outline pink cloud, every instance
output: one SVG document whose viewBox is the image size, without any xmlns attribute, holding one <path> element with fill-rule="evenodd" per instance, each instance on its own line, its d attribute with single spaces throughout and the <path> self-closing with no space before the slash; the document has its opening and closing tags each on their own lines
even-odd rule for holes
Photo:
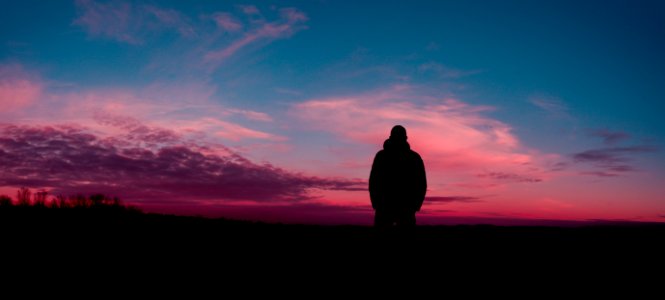
<svg viewBox="0 0 665 300">
<path fill-rule="evenodd" d="M 358 175 L 367 171 L 368 149 L 380 149 L 392 126 L 399 124 L 406 126 L 412 148 L 423 156 L 431 185 L 430 196 L 440 196 L 442 186 L 450 193 L 464 193 L 465 188 L 460 185 L 455 187 L 455 182 L 468 184 L 473 183 L 474 188 L 496 189 L 506 185 L 523 184 L 538 184 L 553 177 L 546 167 L 561 156 L 554 154 L 549 154 L 524 146 L 508 124 L 487 116 L 493 107 L 471 105 L 455 99 L 434 100 L 419 94 L 415 89 L 408 86 L 394 86 L 388 88 L 358 95 L 313 99 L 293 105 L 291 112 L 307 128 L 331 133 L 348 146 L 343 150 L 348 153 L 339 155 L 332 153 L 338 159 L 344 160 L 346 166 L 358 165 Z"/>
<path fill-rule="evenodd" d="M 284 8 L 280 10 L 280 14 L 286 19 L 287 19 L 289 23 L 304 22 L 308 20 L 308 17 L 302 12 L 294 8 Z"/>
<path fill-rule="evenodd" d="M 207 135 L 211 137 L 218 137 L 228 141 L 238 142 L 244 139 L 261 139 L 271 141 L 285 141 L 284 137 L 263 131 L 251 128 L 234 120 L 233 116 L 239 115 L 248 120 L 265 122 L 269 122 L 273 119 L 266 113 L 227 107 L 218 104 L 211 100 L 205 89 L 199 90 L 180 89 L 180 93 L 174 92 L 174 98 L 161 97 L 169 90 L 147 88 L 138 92 L 129 90 L 97 90 L 79 93 L 57 96 L 55 102 L 59 102 L 62 108 L 62 120 L 76 121 L 102 131 L 108 131 L 110 128 L 99 128 L 89 121 L 93 120 L 99 122 L 101 116 L 112 116 L 116 118 L 132 118 L 156 126 L 166 128 L 193 136 Z M 171 87 L 178 90 L 180 87 Z"/>
<path fill-rule="evenodd" d="M 213 125 L 219 128 L 220 130 L 216 132 L 216 135 L 230 140 L 237 141 L 243 139 L 264 139 L 276 141 L 282 141 L 287 138 L 283 137 L 256 130 L 254 130 L 232 123 L 216 119 L 207 118 L 202 120 L 202 121 Z"/>
<path fill-rule="evenodd" d="M 288 37 L 297 31 L 304 28 L 303 24 L 308 18 L 301 12 L 293 8 L 285 8 L 280 10 L 280 19 L 269 23 L 262 22 L 258 28 L 248 31 L 239 39 L 230 43 L 229 45 L 221 49 L 209 51 L 205 54 L 204 59 L 207 63 L 212 63 L 215 67 L 234 54 L 239 50 L 258 41 L 271 40 Z"/>
<path fill-rule="evenodd" d="M 41 93 L 42 87 L 28 80 L 22 79 L 14 79 L 12 80 L 4 80 L 0 81 L 0 103 L 2 103 L 2 107 L 0 107 L 0 111 L 13 111 L 30 105 L 38 98 Z"/>
<path fill-rule="evenodd" d="M 42 93 L 43 87 L 39 80 L 31 79 L 22 67 L 17 65 L 0 65 L 0 112 L 9 112 L 18 110 L 30 106 L 39 98 Z"/>
<path fill-rule="evenodd" d="M 187 19 L 179 12 L 175 10 L 171 9 L 163 9 L 155 6 L 149 5 L 142 7 L 147 13 L 153 15 L 157 20 L 156 25 L 151 25 L 153 26 L 171 28 L 176 29 L 182 36 L 191 37 L 196 36 L 196 32 L 194 28 L 189 23 Z"/>
<path fill-rule="evenodd" d="M 0 116 L 4 122 L 10 122 L 16 124 L 40 124 L 44 126 L 55 123 L 80 124 L 99 133 L 116 134 L 129 130 L 140 130 L 139 126 L 127 127 L 138 122 L 171 130 L 189 140 L 205 139 L 212 143 L 233 142 L 238 147 L 244 139 L 273 143 L 287 141 L 285 137 L 252 127 L 259 122 L 263 124 L 273 122 L 272 118 L 268 113 L 220 105 L 214 97 L 215 88 L 206 84 L 196 83 L 166 84 L 154 83 L 146 87 L 133 89 L 109 87 L 66 92 L 54 92 L 41 84 L 40 80 L 32 79 L 21 66 L 0 66 L 0 99 L 3 103 L 0 107 Z M 121 124 L 124 126 L 107 126 Z"/>
<path fill-rule="evenodd" d="M 149 126 L 130 120 L 119 120 L 112 125 L 122 127 L 128 132 L 118 135 L 100 135 L 84 126 L 61 125 L 47 126 L 28 126 L 0 125 L 0 163 L 2 170 L 0 177 L 0 186 L 23 186 L 48 189 L 51 194 L 102 193 L 117 195 L 129 201 L 200 204 L 204 201 L 218 202 L 223 201 L 287 202 L 311 200 L 313 196 L 312 189 L 357 190 L 362 182 L 341 179 L 314 177 L 288 171 L 269 164 L 257 164 L 237 153 L 229 152 L 223 155 L 206 153 L 201 148 L 186 141 L 170 130 Z"/>
<path fill-rule="evenodd" d="M 235 32 L 241 30 L 243 26 L 240 22 L 235 19 L 231 14 L 227 13 L 215 13 L 212 17 L 216 23 L 218 27 L 219 27 L 226 31 L 231 32 Z"/>
<path fill-rule="evenodd" d="M 250 120 L 265 122 L 272 122 L 273 120 L 271 116 L 265 113 L 250 110 L 238 109 L 228 109 L 229 113 L 241 115 L 246 118 Z"/>
<path fill-rule="evenodd" d="M 260 11 L 259 10 L 256 6 L 252 5 L 239 5 L 238 7 L 244 14 L 249 15 L 260 15 Z"/>
<path fill-rule="evenodd" d="M 467 162 L 448 162 L 447 165 L 485 165 L 492 162 L 521 164 L 529 162 L 531 156 L 518 152 L 519 144 L 518 138 L 511 133 L 512 129 L 509 125 L 482 115 L 481 113 L 492 108 L 479 106 L 472 106 L 453 99 L 444 99 L 437 103 L 416 104 L 406 101 L 407 94 L 399 88 L 392 88 L 391 90 L 356 96 L 309 100 L 294 106 L 294 113 L 315 128 L 333 132 L 343 138 L 363 143 L 381 144 L 391 127 L 396 124 L 405 124 L 409 131 L 410 141 L 416 145 L 421 145 L 422 151 L 456 156 L 475 157 L 475 159 Z"/>
<path fill-rule="evenodd" d="M 80 15 L 74 20 L 73 24 L 80 26 L 86 30 L 89 35 L 96 37 L 104 37 L 127 43 L 136 45 L 145 43 L 145 37 L 152 33 L 169 29 L 174 29 L 183 36 L 188 37 L 196 36 L 196 32 L 194 28 L 184 16 L 178 11 L 171 9 L 165 9 L 150 5 L 136 5 L 131 3 L 116 1 L 105 3 L 89 0 L 77 0 L 76 5 Z"/>
<path fill-rule="evenodd" d="M 204 59 L 205 61 L 212 62 L 220 63 L 235 53 L 240 49 L 260 38 L 264 35 L 258 32 L 253 32 L 255 33 L 248 34 L 244 36 L 239 40 L 234 41 L 232 44 L 225 48 L 218 50 L 209 52 L 205 54 Z"/>
<path fill-rule="evenodd" d="M 100 3 L 90 0 L 76 0 L 77 7 L 80 12 L 80 16 L 74 21 L 74 24 L 81 26 L 88 31 L 91 36 L 105 36 L 120 41 L 132 44 L 139 44 L 143 41 L 137 36 L 135 31 L 140 27 L 138 20 L 133 16 L 132 7 L 129 3 L 116 2 L 108 3 Z"/>
</svg>

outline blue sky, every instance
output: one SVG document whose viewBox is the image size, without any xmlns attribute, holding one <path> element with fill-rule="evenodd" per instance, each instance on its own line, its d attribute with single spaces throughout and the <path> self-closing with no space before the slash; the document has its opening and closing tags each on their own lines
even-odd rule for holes
<svg viewBox="0 0 665 300">
<path fill-rule="evenodd" d="M 451 82 L 469 87 L 470 91 L 444 91 L 462 95 L 473 103 L 510 105 L 512 112 L 499 112 L 501 119 L 532 124 L 533 119 L 522 120 L 523 110 L 529 110 L 528 97 L 544 96 L 554 99 L 588 120 L 588 127 L 609 127 L 662 137 L 665 126 L 660 115 L 663 110 L 664 79 L 665 27 L 663 23 L 663 3 L 658 1 L 560 1 L 553 3 L 522 1 L 465 1 L 461 2 L 435 1 L 413 2 L 395 1 L 354 3 L 348 2 L 288 1 L 280 3 L 280 7 L 297 7 L 308 14 L 307 29 L 248 54 L 248 59 L 229 64 L 205 78 L 229 91 L 228 101 L 274 102 L 274 87 L 301 92 L 304 97 L 370 88 L 397 82 L 424 84 L 433 88 Z M 4 42 L 0 54 L 5 61 L 16 61 L 33 66 L 51 78 L 86 85 L 104 85 L 110 82 L 120 85 L 146 84 L 157 79 L 178 80 L 187 75 L 145 71 L 146 63 L 159 53 L 179 53 L 178 37 L 167 33 L 149 37 L 141 47 L 88 36 L 85 29 L 72 24 L 77 15 L 76 5 L 71 1 L 33 2 L 11 2 L 4 4 L 2 34 Z M 209 11 L 235 11 L 237 3 L 210 1 L 193 4 L 176 2 L 153 2 L 165 8 L 177 9 L 193 20 Z M 462 78 L 440 78 L 434 70 L 419 72 L 418 67 L 428 63 L 436 63 L 451 69 L 473 74 Z M 235 85 L 225 83 L 229 77 L 257 78 Z M 269 15 L 272 2 L 255 4 Z M 364 70 L 363 74 L 342 76 Z M 198 79 L 201 74 L 187 74 Z"/>
</svg>

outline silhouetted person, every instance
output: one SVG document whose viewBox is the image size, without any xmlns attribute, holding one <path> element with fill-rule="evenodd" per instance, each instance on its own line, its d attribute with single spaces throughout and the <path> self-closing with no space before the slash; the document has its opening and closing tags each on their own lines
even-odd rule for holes
<svg viewBox="0 0 665 300">
<path fill-rule="evenodd" d="M 379 228 L 385 228 L 395 226 L 405 228 L 412 228 L 416 225 L 415 213 L 420 210 L 425 197 L 427 185 L 424 164 L 419 154 L 411 150 L 407 140 L 406 129 L 400 125 L 395 125 L 391 131 L 390 138 L 385 141 L 383 147 L 375 156 L 369 180 L 369 187 L 371 202 L 375 212 L 375 226 Z"/>
</svg>

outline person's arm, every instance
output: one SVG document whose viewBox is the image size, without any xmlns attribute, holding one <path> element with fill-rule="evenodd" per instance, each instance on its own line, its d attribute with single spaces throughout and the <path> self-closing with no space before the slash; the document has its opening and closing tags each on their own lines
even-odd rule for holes
<svg viewBox="0 0 665 300">
<path fill-rule="evenodd" d="M 372 207 L 376 210 L 377 208 L 381 206 L 381 194 L 380 190 L 383 165 L 382 158 L 382 153 L 380 150 L 376 155 L 373 162 L 370 174 L 369 183 L 369 190 Z"/>
<path fill-rule="evenodd" d="M 425 170 L 424 163 L 421 157 L 417 155 L 418 160 L 417 169 L 417 188 L 419 193 L 418 196 L 416 206 L 416 211 L 420 211 L 421 208 L 424 201 L 427 189 L 426 171 Z"/>
</svg>

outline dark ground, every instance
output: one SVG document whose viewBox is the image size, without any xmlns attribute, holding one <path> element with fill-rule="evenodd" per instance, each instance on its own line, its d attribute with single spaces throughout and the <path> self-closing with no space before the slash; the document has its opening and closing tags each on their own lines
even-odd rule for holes
<svg viewBox="0 0 665 300">
<path fill-rule="evenodd" d="M 414 287 L 423 279 L 451 278 L 469 284 L 478 280 L 511 282 L 514 274 L 519 274 L 520 278 L 538 281 L 542 276 L 557 277 L 561 272 L 583 284 L 591 277 L 604 276 L 611 278 L 619 275 L 625 277 L 661 270 L 665 247 L 665 226 L 661 224 L 604 225 L 584 227 L 504 227 L 483 225 L 473 226 L 419 226 L 412 232 L 376 232 L 372 227 L 354 226 L 324 226 L 271 224 L 144 213 L 120 206 L 80 207 L 62 209 L 28 206 L 0 206 L 0 266 L 4 273 L 16 278 L 33 278 L 38 282 L 55 278 L 66 278 L 66 282 L 110 280 L 115 283 L 130 277 L 134 282 L 175 279 L 214 280 L 219 284 L 230 278 L 236 282 L 293 282 L 294 278 L 316 282 L 328 277 L 326 284 L 335 286 L 337 279 L 364 286 L 377 278 L 399 282 L 410 280 Z M 440 281 L 432 286 L 451 286 Z M 160 289 L 171 289 L 157 281 Z"/>
<path fill-rule="evenodd" d="M 57 209 L 28 206 L 0 207 L 0 225 L 3 240 L 46 246 L 51 245 L 65 247 L 69 245 L 92 243 L 113 247 L 130 246 L 134 248 L 163 246 L 169 249 L 216 249 L 222 251 L 242 251 L 247 248 L 254 250 L 278 251 L 282 249 L 297 248 L 342 249 L 346 248 L 423 249 L 427 251 L 456 251 L 485 249 L 502 250 L 532 248 L 546 251 L 555 249 L 568 250 L 602 249 L 608 251 L 628 248 L 633 249 L 657 249 L 665 244 L 665 224 L 651 223 L 624 223 L 617 225 L 596 225 L 573 227 L 509 227 L 485 225 L 436 226 L 420 226 L 411 232 L 377 232 L 374 228 L 361 226 L 327 226 L 274 224 L 145 213 L 123 207 L 104 206 L 100 207 Z"/>
<path fill-rule="evenodd" d="M 522 289 L 529 280 L 548 284 L 550 290 L 573 284 L 588 286 L 589 281 L 600 281 L 602 289 L 624 286 L 629 278 L 643 286 L 659 287 L 662 281 L 665 253 L 665 223 L 592 223 L 588 226 L 558 227 L 468 225 L 454 226 L 419 226 L 412 232 L 377 232 L 373 227 L 355 226 L 323 226 L 274 224 L 145 213 L 117 204 L 98 204 L 94 201 L 70 202 L 64 207 L 49 208 L 43 205 L 17 205 L 0 202 L 0 274 L 28 283 L 40 283 L 55 279 L 65 279 L 61 287 L 76 286 L 79 281 L 123 283 L 126 277 L 141 285 L 150 280 L 157 283 L 157 290 L 179 286 L 181 280 L 212 280 L 211 288 L 232 278 L 239 282 L 280 282 L 283 289 L 298 284 L 294 279 L 324 282 L 335 285 L 339 279 L 367 286 L 374 279 L 395 281 L 385 287 L 388 291 L 410 279 L 412 286 L 421 286 L 420 280 L 431 279 L 430 287 L 451 287 L 448 277 L 464 284 L 503 282 L 516 289 Z M 488 291 L 488 285 L 478 286 L 479 291 Z M 177 281 L 165 286 L 161 280 Z M 264 289 L 251 286 L 251 291 Z"/>
</svg>

